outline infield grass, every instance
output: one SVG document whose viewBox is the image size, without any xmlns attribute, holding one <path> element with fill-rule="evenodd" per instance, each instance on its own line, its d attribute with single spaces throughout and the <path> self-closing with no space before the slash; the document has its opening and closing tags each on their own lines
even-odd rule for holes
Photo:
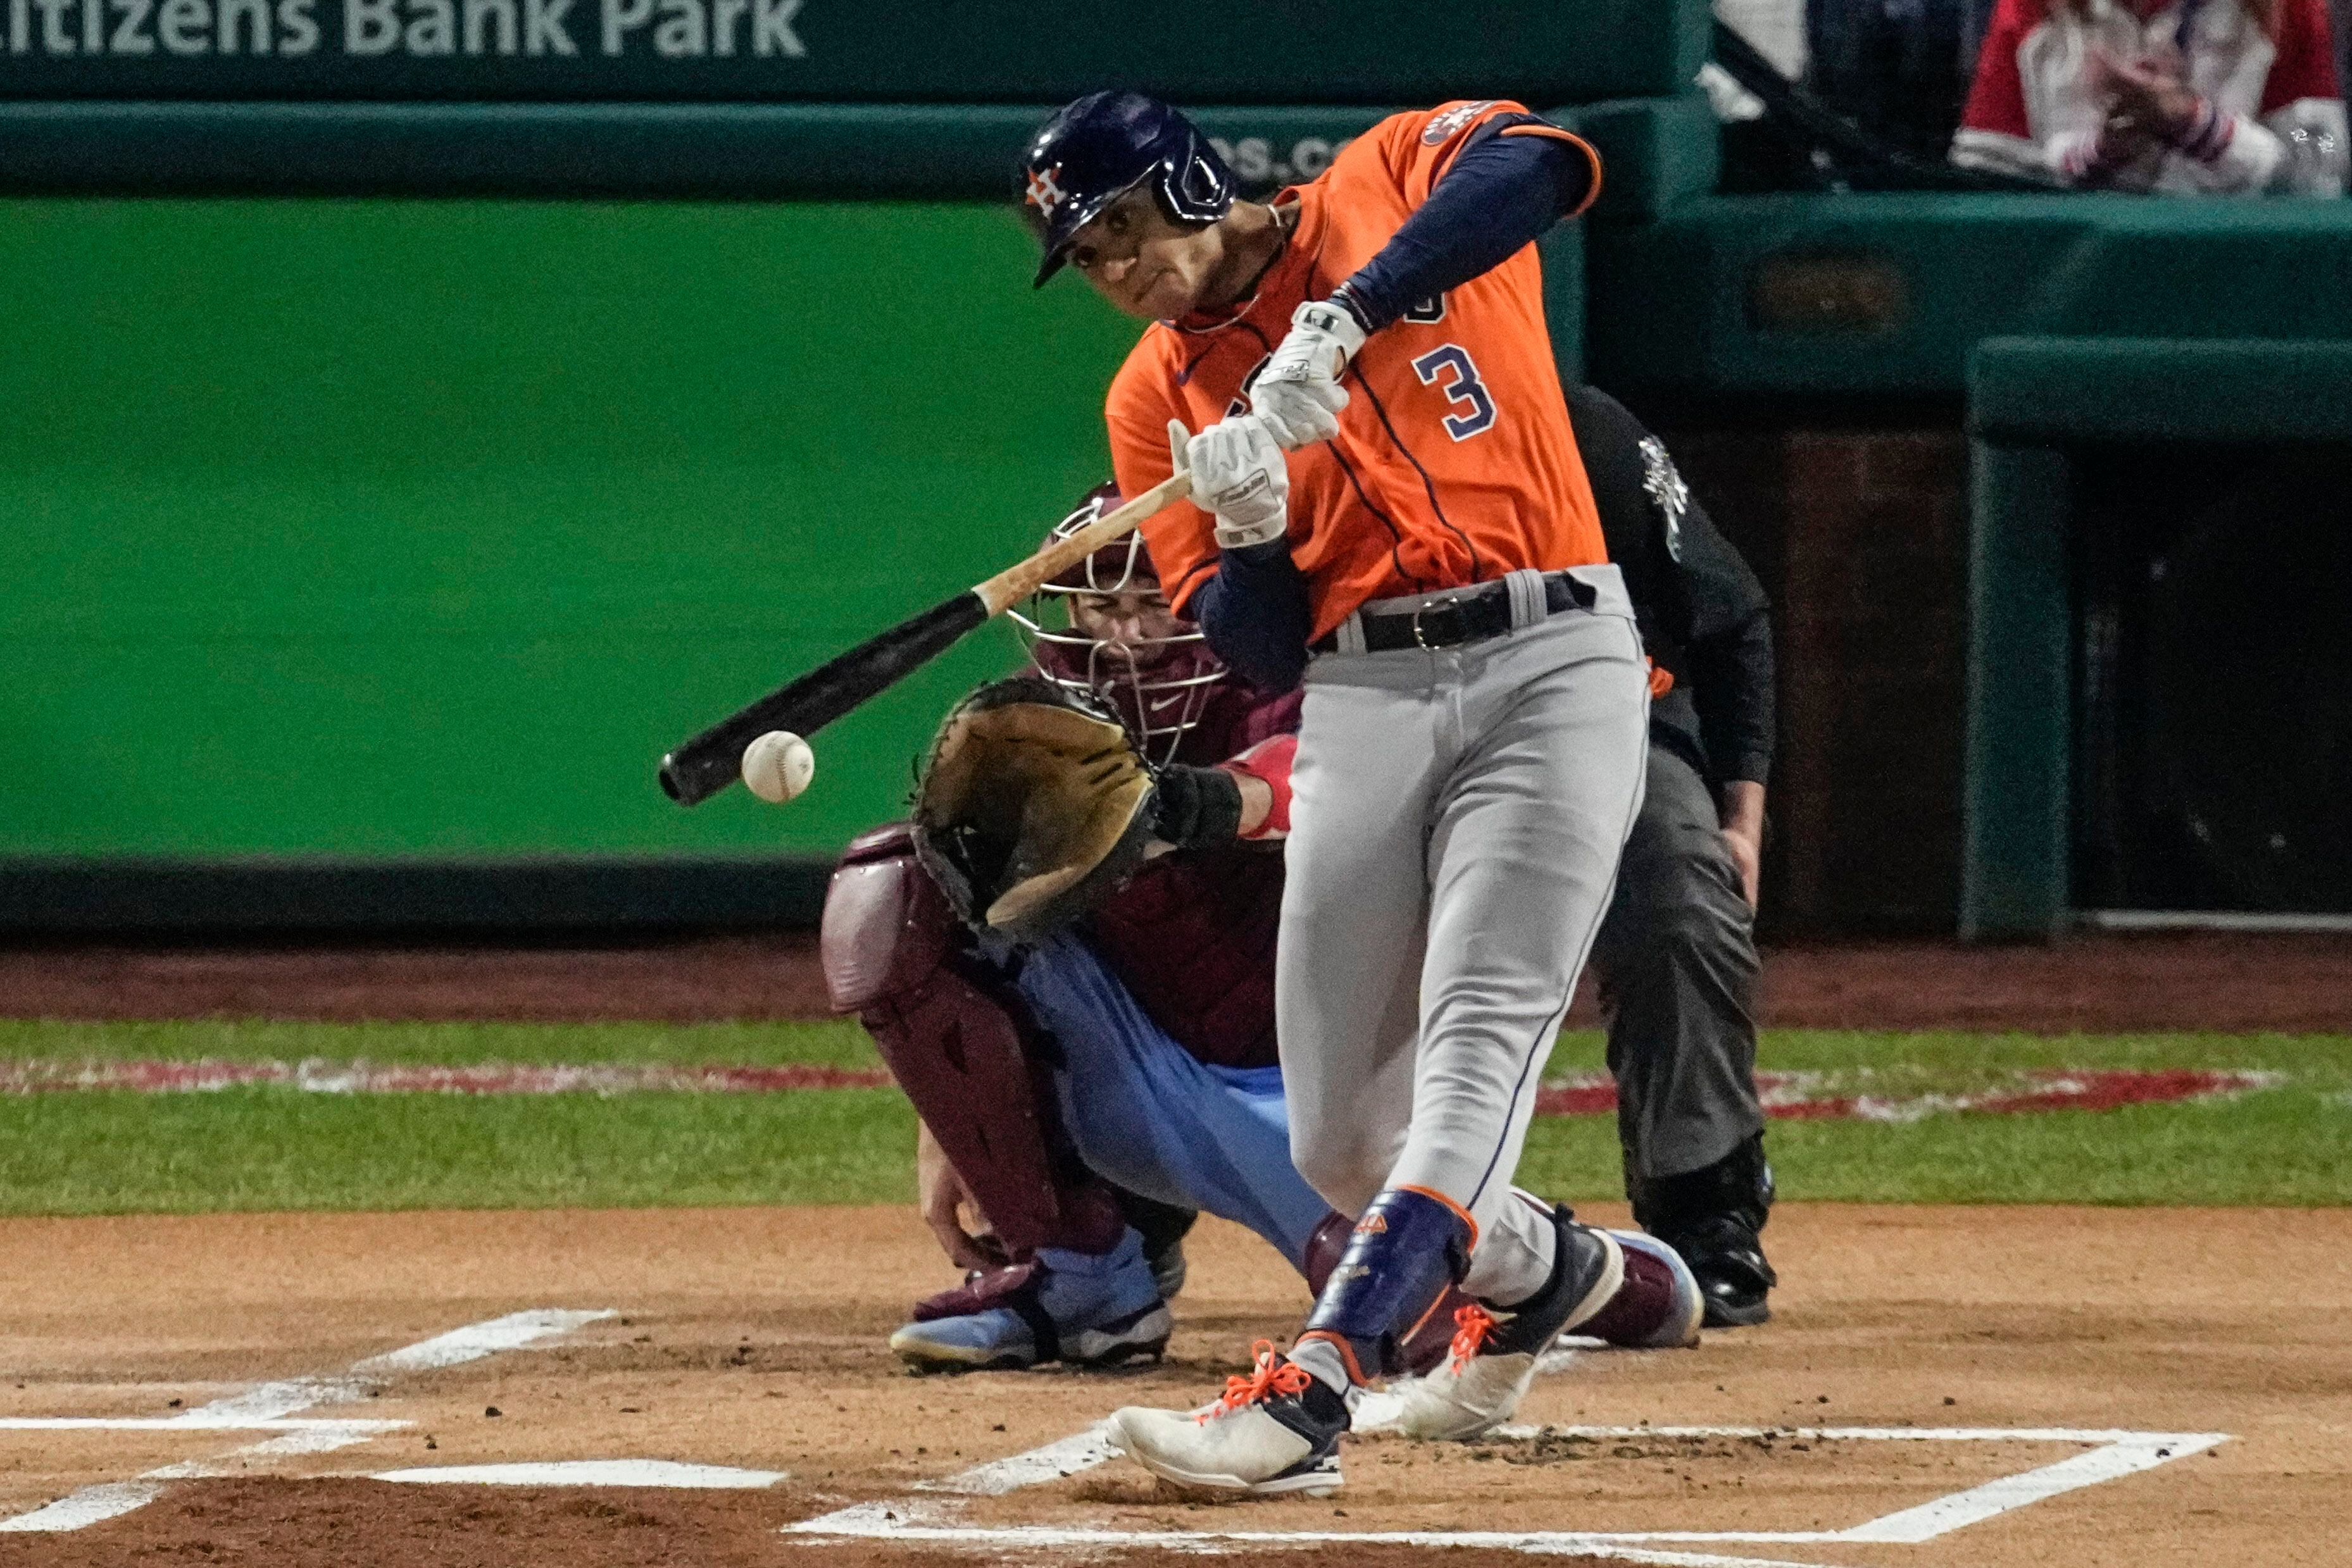
<svg viewBox="0 0 2352 1568">
<path fill-rule="evenodd" d="M 29 1060 L 299 1061 L 309 1059 L 386 1064 L 608 1063 L 772 1065 L 800 1063 L 878 1069 L 880 1061 L 863 1029 L 853 1020 L 669 1024 L 644 1022 L 566 1023 L 374 1021 L 336 1024 L 248 1019 L 97 1021 L 0 1019 L 0 1062 Z"/>
<path fill-rule="evenodd" d="M 657 1092 L 614 1095 L 328 1094 L 272 1083 L 174 1094 L 102 1090 L 0 1095 L 0 1213 L 78 1214 L 242 1209 L 584 1207 L 903 1202 L 911 1198 L 912 1113 L 889 1088 L 733 1094 Z M 2177 1035 L 2054 1037 L 1788 1030 L 1766 1035 L 1762 1067 L 1864 1074 L 1909 1088 L 1967 1089 L 2021 1067 L 2257 1069 L 2282 1075 L 2277 1086 L 2208 1102 L 2027 1114 L 1941 1113 L 1915 1122 L 1776 1121 L 1768 1137 L 1785 1196 L 1855 1201 L 2332 1205 L 2352 1202 L 2352 1036 Z M 833 1022 L 699 1025 L 320 1024 L 215 1021 L 100 1023 L 0 1020 L 0 1060 L 268 1060 L 473 1065 L 489 1062 L 879 1065 L 856 1027 Z M 1539 1118 L 1521 1173 L 1525 1185 L 1573 1202 L 1621 1194 L 1612 1117 Z M 1571 1032 L 1552 1058 L 1556 1073 L 1599 1067 L 1599 1037 Z"/>
</svg>

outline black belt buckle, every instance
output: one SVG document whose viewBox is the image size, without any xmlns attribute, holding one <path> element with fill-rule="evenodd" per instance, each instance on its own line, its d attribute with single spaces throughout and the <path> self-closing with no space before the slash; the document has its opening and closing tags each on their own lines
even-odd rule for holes
<svg viewBox="0 0 2352 1568">
<path fill-rule="evenodd" d="M 1468 641 L 1472 635 L 1466 606 L 1475 596 L 1468 594 L 1457 594 L 1444 599 L 1433 601 L 1415 607 L 1411 613 L 1410 626 L 1415 644 L 1425 652 L 1454 645 Z M 1425 629 L 1424 617 L 1433 612 L 1452 615 L 1450 636 L 1446 627 Z"/>
</svg>

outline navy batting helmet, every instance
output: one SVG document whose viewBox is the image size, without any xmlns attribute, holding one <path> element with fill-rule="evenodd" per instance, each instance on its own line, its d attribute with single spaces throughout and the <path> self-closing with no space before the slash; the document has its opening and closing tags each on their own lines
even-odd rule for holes
<svg viewBox="0 0 2352 1568">
<path fill-rule="evenodd" d="M 1171 219 L 1198 224 L 1215 222 L 1231 209 L 1234 183 L 1232 172 L 1206 138 L 1180 111 L 1151 98 L 1138 93 L 1102 91 L 1078 99 L 1056 113 L 1034 135 L 1023 160 L 1021 200 L 1045 248 L 1034 282 L 1039 287 L 1061 267 L 1075 234 L 1122 195 L 1150 179 Z"/>
</svg>

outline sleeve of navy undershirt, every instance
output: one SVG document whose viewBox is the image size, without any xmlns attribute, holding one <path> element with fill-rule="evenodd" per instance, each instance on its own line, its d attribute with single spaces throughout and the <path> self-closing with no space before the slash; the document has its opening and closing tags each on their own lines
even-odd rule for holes
<svg viewBox="0 0 2352 1568">
<path fill-rule="evenodd" d="M 1438 179 L 1428 199 L 1411 215 L 1383 248 L 1337 289 L 1369 333 L 1388 326 L 1415 301 L 1431 298 L 1492 270 L 1546 232 L 1563 215 L 1580 210 L 1591 195 L 1598 172 L 1584 144 L 1548 134 L 1502 135 L 1489 132 L 1463 149 Z"/>
<path fill-rule="evenodd" d="M 1307 661 L 1312 619 L 1306 579 L 1291 556 L 1286 540 L 1277 539 L 1243 549 L 1221 550 L 1218 571 L 1196 591 L 1188 607 L 1214 653 L 1251 685 L 1267 695 L 1286 692 L 1300 684 Z"/>
</svg>

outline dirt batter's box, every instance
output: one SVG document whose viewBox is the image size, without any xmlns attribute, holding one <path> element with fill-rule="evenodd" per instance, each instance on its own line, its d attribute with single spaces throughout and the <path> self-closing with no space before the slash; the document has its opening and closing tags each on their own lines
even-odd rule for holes
<svg viewBox="0 0 2352 1568">
<path fill-rule="evenodd" d="M 1818 1564 L 1685 1548 L 1815 1544 L 1919 1544 L 2030 1503 L 2182 1459 L 2229 1440 L 2230 1434 L 2071 1428 L 1643 1427 L 1512 1427 L 1496 1436 L 1523 1442 L 1541 1434 L 1556 1439 L 1783 1439 L 1798 1442 L 2065 1444 L 2083 1450 L 2050 1464 L 2010 1474 L 1840 1530 L 1580 1531 L 1141 1531 L 1052 1525 L 984 1525 L 961 1521 L 966 1500 L 1000 1496 L 1080 1473 L 1115 1457 L 1098 1425 L 1073 1437 L 929 1484 L 920 1497 L 856 1505 L 785 1527 L 787 1534 L 1080 1552 L 1116 1546 L 1192 1550 L 1254 1543 L 1297 1546 L 1335 1543 L 1489 1548 L 1693 1568 L 1818 1568 Z M 1358 1432 L 1377 1431 L 1393 1422 L 1394 1396 L 1372 1396 L 1356 1421 Z"/>
</svg>

